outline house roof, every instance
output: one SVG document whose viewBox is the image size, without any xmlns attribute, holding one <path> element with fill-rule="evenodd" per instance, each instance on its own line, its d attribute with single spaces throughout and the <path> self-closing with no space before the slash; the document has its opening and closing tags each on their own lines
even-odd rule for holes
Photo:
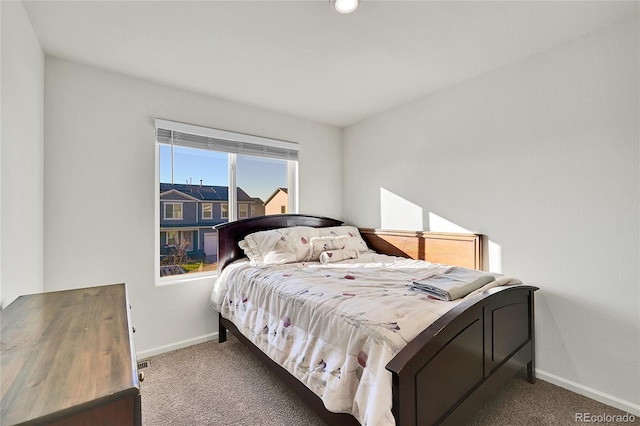
<svg viewBox="0 0 640 426">
<path fill-rule="evenodd" d="M 202 185 L 176 184 L 164 183 L 160 183 L 160 193 L 162 194 L 173 190 L 181 193 L 200 201 L 228 201 L 228 186 Z M 242 189 L 238 186 L 237 191 L 237 201 L 255 201 L 255 198 L 251 197 Z"/>
<path fill-rule="evenodd" d="M 277 188 L 267 199 L 264 203 L 264 205 L 268 204 L 280 191 L 285 192 L 283 193 L 288 194 L 288 188 L 284 188 L 280 187 L 281 188 Z"/>
<path fill-rule="evenodd" d="M 160 195 L 163 201 L 166 200 L 174 201 L 187 200 L 199 201 L 198 199 L 190 195 L 181 192 L 175 189 L 171 189 L 167 191 L 161 191 Z"/>
</svg>

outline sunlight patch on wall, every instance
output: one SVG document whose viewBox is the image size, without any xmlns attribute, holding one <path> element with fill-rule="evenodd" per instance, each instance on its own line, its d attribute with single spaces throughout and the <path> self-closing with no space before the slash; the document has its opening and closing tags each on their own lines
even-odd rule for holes
<svg viewBox="0 0 640 426">
<path fill-rule="evenodd" d="M 401 197 L 396 194 L 381 187 L 380 190 L 381 216 L 381 229 L 406 230 L 423 230 L 423 208 Z"/>
<path fill-rule="evenodd" d="M 502 246 L 490 240 L 488 240 L 488 271 L 493 272 L 502 273 Z"/>
<path fill-rule="evenodd" d="M 438 232 L 461 233 L 471 233 L 473 232 L 444 218 L 429 211 L 429 230 L 433 232 Z"/>
<path fill-rule="evenodd" d="M 491 272 L 502 273 L 502 246 L 486 238 L 484 238 L 485 241 L 483 249 L 484 256 L 483 263 L 484 263 L 483 268 Z M 462 233 L 475 233 L 467 229 L 436 214 L 432 212 L 429 212 L 429 230 L 433 232 Z"/>
</svg>

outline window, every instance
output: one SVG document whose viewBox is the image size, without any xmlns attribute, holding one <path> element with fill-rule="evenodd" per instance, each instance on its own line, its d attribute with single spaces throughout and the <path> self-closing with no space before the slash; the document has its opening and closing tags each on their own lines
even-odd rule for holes
<svg viewBox="0 0 640 426">
<path fill-rule="evenodd" d="M 167 231 L 166 234 L 166 245 L 169 246 L 174 246 L 178 245 L 179 241 L 178 231 Z"/>
<path fill-rule="evenodd" d="M 284 206 L 283 204 L 281 207 L 281 213 L 287 213 L 286 208 L 285 204 Z"/>
<path fill-rule="evenodd" d="M 265 209 L 257 215 L 280 214 L 280 204 L 286 204 L 288 197 L 288 178 L 291 173 L 289 170 L 290 166 L 286 160 L 274 158 L 265 158 L 246 155 L 237 155 L 236 176 L 238 191 L 237 197 L 239 214 L 239 218 L 248 218 L 248 209 L 246 212 L 241 202 L 253 202 L 253 204 L 265 205 Z M 257 175 L 256 170 L 264 172 Z M 252 214 L 253 218 L 256 214 Z"/>
<path fill-rule="evenodd" d="M 165 203 L 164 206 L 165 207 L 164 212 L 164 218 L 170 220 L 183 220 L 182 211 L 182 203 Z"/>
<path fill-rule="evenodd" d="M 212 203 L 202 203 L 202 219 L 213 219 L 213 212 Z"/>
<path fill-rule="evenodd" d="M 182 244 L 185 247 L 186 251 L 193 251 L 193 231 L 189 231 L 169 230 L 164 233 L 165 235 L 164 243 L 167 248 L 174 248 Z"/>
<path fill-rule="evenodd" d="M 215 272 L 217 257 L 217 240 L 211 226 L 229 221 L 279 212 L 267 210 L 265 201 L 277 194 L 277 209 L 283 204 L 288 206 L 287 211 L 297 212 L 297 166 L 298 145 L 294 143 L 156 119 L 157 163 L 157 182 L 159 190 L 156 203 L 161 213 L 157 214 L 157 264 L 158 278 L 170 275 Z M 181 220 L 180 224 L 167 221 Z"/>
<path fill-rule="evenodd" d="M 239 210 L 238 217 L 241 218 L 248 218 L 248 205 L 246 204 L 239 204 L 238 207 L 238 212 Z"/>
</svg>

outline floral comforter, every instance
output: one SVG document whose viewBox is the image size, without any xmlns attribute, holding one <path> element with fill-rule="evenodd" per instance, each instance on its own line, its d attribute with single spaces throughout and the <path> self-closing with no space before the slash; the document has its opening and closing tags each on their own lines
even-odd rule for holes
<svg viewBox="0 0 640 426">
<path fill-rule="evenodd" d="M 213 307 L 236 325 L 243 334 L 271 358 L 285 368 L 319 396 L 329 411 L 351 413 L 364 425 L 379 426 L 396 424 L 391 412 L 392 402 L 391 374 L 384 367 L 410 340 L 462 300 L 449 302 L 433 300 L 424 294 L 409 290 L 411 281 L 446 272 L 449 266 L 365 252 L 359 259 L 329 264 L 315 262 L 253 267 L 244 259 L 226 267 L 217 280 L 212 296 Z"/>
</svg>

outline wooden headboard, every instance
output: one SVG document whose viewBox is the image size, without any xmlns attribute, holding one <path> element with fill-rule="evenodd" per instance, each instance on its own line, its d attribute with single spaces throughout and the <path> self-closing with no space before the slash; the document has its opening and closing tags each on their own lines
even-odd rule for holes
<svg viewBox="0 0 640 426">
<path fill-rule="evenodd" d="M 361 235 L 370 248 L 378 252 L 432 262 L 481 270 L 483 265 L 482 260 L 482 234 L 466 234 L 419 231 L 400 231 L 382 230 L 367 228 L 359 228 Z"/>
<path fill-rule="evenodd" d="M 386 254 L 475 269 L 482 269 L 482 252 L 481 235 L 475 234 L 459 234 L 418 231 L 390 231 L 367 228 L 359 228 L 362 236 L 369 247 L 377 252 Z M 344 223 L 340 220 L 325 217 L 291 214 L 280 214 L 257 217 L 221 224 L 214 227 L 218 232 L 218 271 L 222 271 L 227 265 L 235 260 L 245 257 L 244 252 L 238 247 L 238 242 L 250 233 L 273 229 L 296 226 L 324 227 L 339 226 Z"/>
</svg>

